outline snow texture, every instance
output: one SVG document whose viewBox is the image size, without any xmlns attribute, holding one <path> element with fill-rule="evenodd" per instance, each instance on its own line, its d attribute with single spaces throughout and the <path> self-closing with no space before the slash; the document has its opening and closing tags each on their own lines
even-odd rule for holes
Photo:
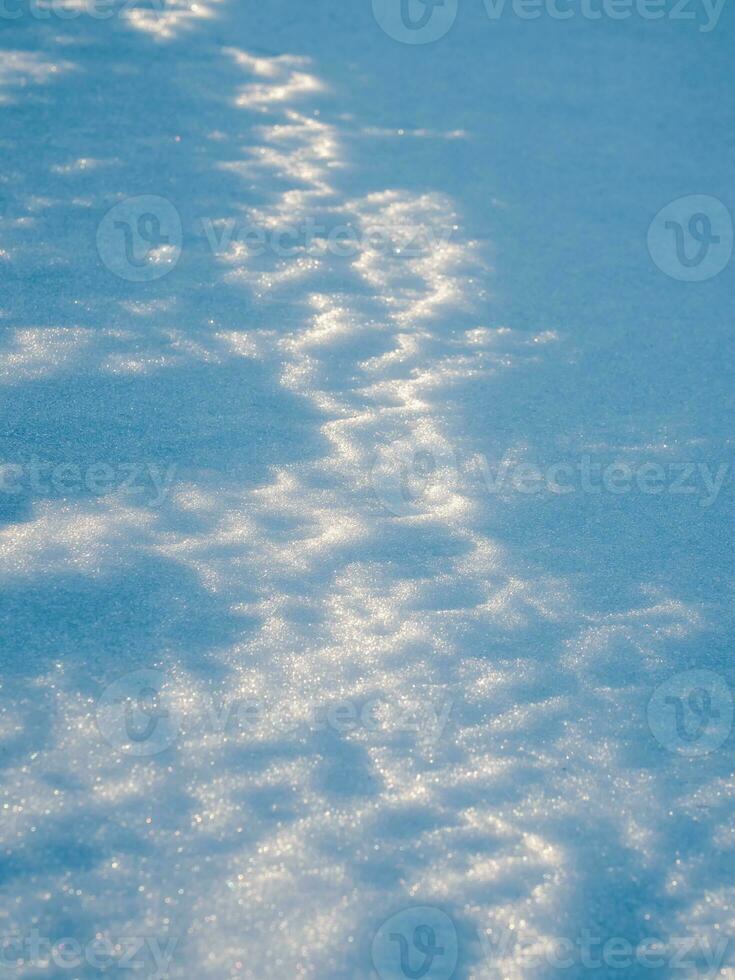
<svg viewBox="0 0 735 980">
<path fill-rule="evenodd" d="M 0 19 L 0 398 L 0 640 L 3 662 L 0 714 L 0 972 L 10 977 L 391 978 L 421 974 L 390 963 L 387 920 L 415 909 L 445 930 L 445 950 L 425 975 L 435 978 L 660 977 L 735 976 L 735 845 L 731 723 L 733 591 L 733 264 L 700 284 L 665 274 L 647 252 L 648 225 L 668 202 L 706 194 L 733 208 L 733 9 L 710 32 L 687 20 L 490 17 L 480 0 L 464 0 L 449 33 L 429 45 L 405 45 L 381 30 L 368 0 L 179 0 L 165 5 L 116 4 L 103 19 L 74 2 Z M 667 954 L 627 963 L 578 956 L 583 935 L 640 945 L 657 939 Z M 33 934 L 114 945 L 109 967 L 29 948 Z M 715 727 L 709 743 L 677 742 L 674 703 Z M 137 265 L 120 246 L 126 227 L 156 244 Z M 637 475 L 623 492 L 601 484 L 601 470 L 616 463 Z M 127 938 L 140 937 L 137 973 L 119 959 Z M 312 222 L 326 229 L 310 244 L 292 233 Z M 645 465 L 665 475 L 656 493 L 639 476 Z M 548 951 L 562 939 L 576 951 L 565 965 Z M 672 959 L 681 936 L 692 938 L 682 969 Z M 538 468 L 542 485 L 529 492 L 523 466 Z M 250 249 L 241 231 L 257 229 L 266 246 Z M 143 225 L 130 216 L 145 197 Z"/>
</svg>

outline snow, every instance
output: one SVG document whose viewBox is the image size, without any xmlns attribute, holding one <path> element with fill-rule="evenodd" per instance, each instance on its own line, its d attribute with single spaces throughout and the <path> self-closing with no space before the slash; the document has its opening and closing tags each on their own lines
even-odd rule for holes
<svg viewBox="0 0 735 980">
<path fill-rule="evenodd" d="M 9 977 L 121 976 L 189 978 L 366 978 L 434 977 L 735 976 L 732 733 L 733 518 L 732 247 L 732 9 L 709 31 L 699 21 L 492 16 L 480 0 L 465 0 L 433 43 L 405 44 L 384 33 L 367 0 L 306 3 L 181 0 L 160 5 L 55 4 L 1 17 L 0 330 L 0 645 L 4 655 L 0 701 L 0 959 Z M 646 249 L 657 214 L 686 223 L 682 199 L 715 200 L 716 274 L 689 282 L 657 225 L 655 261 Z"/>
</svg>

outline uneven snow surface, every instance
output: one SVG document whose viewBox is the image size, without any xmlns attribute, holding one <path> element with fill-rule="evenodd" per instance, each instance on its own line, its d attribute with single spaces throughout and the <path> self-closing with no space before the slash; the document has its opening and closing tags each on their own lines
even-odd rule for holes
<svg viewBox="0 0 735 980">
<path fill-rule="evenodd" d="M 690 20 L 490 19 L 480 0 L 462 0 L 452 31 L 429 45 L 405 45 L 380 29 L 368 0 L 182 0 L 162 6 L 118 5 L 103 19 L 70 2 L 0 20 L 0 475 L 0 768 L 0 977 L 377 978 L 735 977 L 735 847 L 732 706 L 733 545 L 733 263 L 701 283 L 666 274 L 647 252 L 647 228 L 664 205 L 688 195 L 708 195 L 733 211 L 733 9 L 709 32 Z"/>
</svg>

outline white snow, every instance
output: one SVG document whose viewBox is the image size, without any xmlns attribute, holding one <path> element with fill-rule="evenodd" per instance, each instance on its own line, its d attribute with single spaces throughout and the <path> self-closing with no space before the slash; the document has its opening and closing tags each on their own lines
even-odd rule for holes
<svg viewBox="0 0 735 980">
<path fill-rule="evenodd" d="M 178 2 L 116 9 L 110 18 L 23 15 L 2 21 L 0 225 L 0 649 L 4 652 L 0 709 L 0 954 L 9 977 L 99 976 L 90 944 L 111 942 L 114 975 L 128 976 L 120 950 L 137 936 L 142 977 L 369 978 L 410 975 L 381 957 L 395 914 L 439 915 L 444 944 L 456 942 L 456 978 L 735 976 L 735 907 L 731 711 L 732 669 L 732 266 L 704 284 L 668 279 L 646 254 L 647 225 L 668 200 L 696 192 L 731 201 L 731 18 L 706 35 L 684 22 L 490 21 L 481 3 L 462 5 L 452 32 L 432 45 L 409 47 L 384 35 L 364 2 Z M 694 668 L 717 678 L 714 749 L 691 756 L 657 740 L 648 705 L 657 687 Z M 154 246 L 126 280 L 122 236 L 112 270 L 98 228 L 110 208 L 143 195 L 165 203 L 142 230 Z M 588 964 L 578 956 L 582 938 L 665 945 L 663 961 Z M 30 952 L 32 935 L 79 943 L 82 960 Z M 676 492 L 677 467 L 689 464 L 688 492 Z M 566 967 L 553 957 L 561 941 L 576 951 Z M 664 474 L 653 491 L 640 471 L 647 465 Z M 131 736 L 152 717 L 156 742 Z M 170 205 L 181 219 L 181 242 L 166 223 Z M 585 484 L 584 459 L 597 468 L 594 489 Z M 440 956 L 426 976 L 449 977 Z M 690 938 L 682 971 L 672 960 Z"/>
</svg>

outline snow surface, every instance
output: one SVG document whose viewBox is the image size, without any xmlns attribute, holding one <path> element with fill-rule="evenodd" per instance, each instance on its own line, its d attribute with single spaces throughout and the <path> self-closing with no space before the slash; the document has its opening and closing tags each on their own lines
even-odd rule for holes
<svg viewBox="0 0 735 980">
<path fill-rule="evenodd" d="M 731 735 L 708 752 L 689 756 L 655 738 L 647 706 L 657 686 L 695 668 L 733 685 L 733 266 L 702 284 L 667 278 L 646 252 L 647 226 L 665 204 L 687 194 L 710 194 L 733 209 L 733 9 L 707 34 L 688 21 L 489 20 L 480 0 L 465 0 L 450 34 L 427 46 L 402 45 L 379 30 L 367 0 L 200 0 L 94 16 L 0 19 L 0 284 L 0 456 L 23 490 L 0 493 L 0 635 L 4 663 L 0 723 L 0 939 L 29 936 L 174 941 L 168 977 L 396 978 L 373 952 L 377 929 L 412 906 L 442 910 L 457 931 L 457 977 L 714 976 L 705 962 L 560 967 L 493 944 L 508 931 L 541 948 L 559 938 L 696 939 L 701 950 L 725 940 L 720 975 L 735 977 L 735 842 Z M 694 494 L 493 491 L 473 461 L 576 465 L 585 455 L 600 463 L 729 466 L 720 494 L 705 507 L 702 480 Z M 157 253 L 168 274 L 146 282 L 117 277 L 99 256 L 96 233 L 110 207 L 139 194 L 165 198 L 181 216 L 184 249 Z M 252 255 L 235 240 L 212 249 L 203 222 L 219 234 L 229 220 L 273 231 L 312 219 L 330 228 L 350 224 L 362 238 L 358 254 Z M 150 747 L 120 737 L 120 704 L 159 678 L 167 716 Z M 22 977 L 99 977 L 99 968 L 24 957 L 0 973 Z M 116 485 L 101 493 L 49 476 L 58 465 L 112 467 Z M 420 236 L 417 255 L 387 250 L 365 237 L 374 225 Z M 104 975 L 157 975 L 150 955 L 136 974 L 119 963 Z M 120 475 L 141 466 L 135 494 Z"/>
</svg>

